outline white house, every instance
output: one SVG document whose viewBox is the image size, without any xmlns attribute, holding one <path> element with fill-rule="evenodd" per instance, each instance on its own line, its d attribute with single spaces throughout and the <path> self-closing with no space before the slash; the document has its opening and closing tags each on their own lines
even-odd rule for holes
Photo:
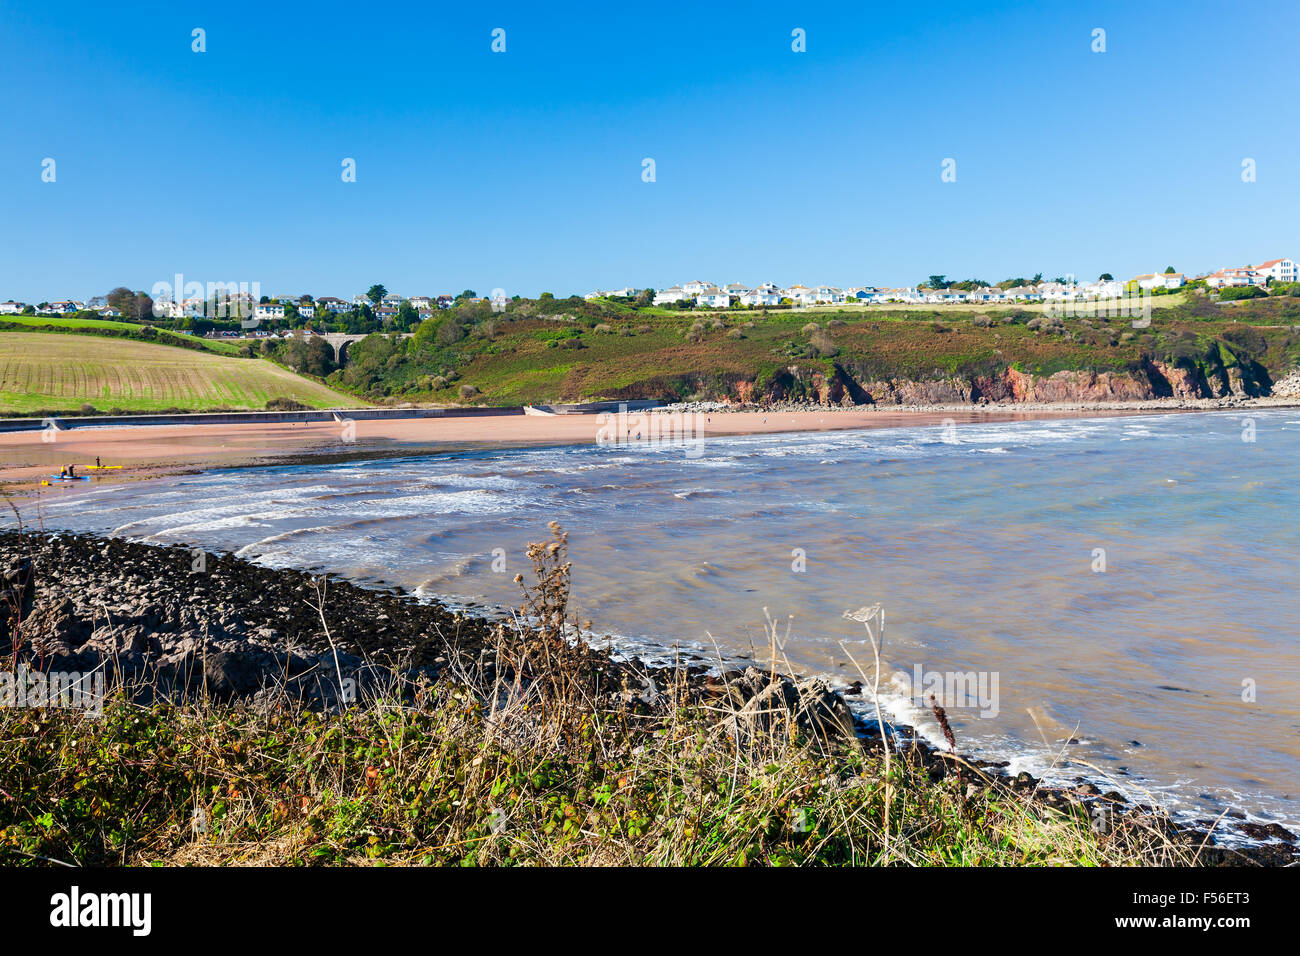
<svg viewBox="0 0 1300 956">
<path fill-rule="evenodd" d="M 0 304 L 0 314 L 20 314 L 25 307 L 24 303 L 10 300 Z"/>
<path fill-rule="evenodd" d="M 695 303 L 696 307 L 717 308 L 728 308 L 731 303 L 731 297 L 724 291 L 715 287 L 707 287 L 704 291 L 695 297 Z"/>
<path fill-rule="evenodd" d="M 357 308 L 364 306 L 371 306 L 372 304 L 368 296 L 363 294 L 358 294 L 353 297 L 352 301 L 352 305 Z"/>
<path fill-rule="evenodd" d="M 427 310 L 433 308 L 433 300 L 427 296 L 415 296 L 409 300 L 412 306 L 418 310 Z"/>
<path fill-rule="evenodd" d="M 680 288 L 689 296 L 696 296 L 705 293 L 708 289 L 713 288 L 710 284 L 699 280 L 695 280 L 683 284 Z"/>
<path fill-rule="evenodd" d="M 158 298 L 153 301 L 152 310 L 154 317 L 162 319 L 173 318 L 181 318 L 184 313 L 181 305 L 164 298 Z"/>
<path fill-rule="evenodd" d="M 348 312 L 351 308 L 348 303 L 339 298 L 330 296 L 320 297 L 317 304 L 333 314 L 338 314 Z"/>
<path fill-rule="evenodd" d="M 755 306 L 774 306 L 779 304 L 781 299 L 779 292 L 758 288 L 740 295 L 739 299 L 740 305 Z"/>
<path fill-rule="evenodd" d="M 264 303 L 258 305 L 255 311 L 255 317 L 259 320 L 264 320 L 283 319 L 285 316 L 285 305 L 277 303 Z"/>
<path fill-rule="evenodd" d="M 1119 297 L 1123 295 L 1125 284 L 1117 280 L 1099 280 L 1094 283 L 1083 283 L 1080 287 L 1080 291 L 1086 296 L 1098 299 L 1109 299 Z"/>
<path fill-rule="evenodd" d="M 653 301 L 653 305 L 660 305 L 676 303 L 690 299 L 693 297 L 681 287 L 674 286 L 670 288 L 656 292 Z"/>
<path fill-rule="evenodd" d="M 1265 276 L 1250 268 L 1227 268 L 1206 276 L 1206 283 L 1208 288 L 1214 289 L 1226 287 L 1237 287 L 1251 285 L 1264 286 L 1267 280 Z"/>
<path fill-rule="evenodd" d="M 877 288 L 866 291 L 866 296 L 861 300 L 870 303 L 882 303 L 890 301 L 911 301 L 915 290 L 909 289 L 883 288 Z"/>
<path fill-rule="evenodd" d="M 1254 267 L 1256 272 L 1268 279 L 1278 282 L 1290 283 L 1300 281 L 1300 269 L 1295 261 L 1288 258 L 1281 258 L 1267 261 Z"/>
<path fill-rule="evenodd" d="M 1185 282 L 1185 275 L 1180 273 L 1166 273 L 1162 274 L 1145 274 L 1137 276 L 1131 281 L 1135 281 L 1141 289 L 1150 290 L 1159 288 L 1164 289 L 1173 289 L 1181 287 Z"/>
<path fill-rule="evenodd" d="M 811 295 L 814 303 L 840 303 L 844 301 L 843 293 L 838 288 L 820 285 L 812 290 Z"/>
</svg>

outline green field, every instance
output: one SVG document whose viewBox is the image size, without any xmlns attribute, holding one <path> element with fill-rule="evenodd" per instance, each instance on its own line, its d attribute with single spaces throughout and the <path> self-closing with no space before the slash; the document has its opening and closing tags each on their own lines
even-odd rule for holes
<svg viewBox="0 0 1300 956">
<path fill-rule="evenodd" d="M 215 408 L 262 409 L 270 399 L 286 398 L 317 408 L 354 405 L 355 400 L 266 361 L 225 357 L 201 351 L 106 337 L 30 332 L 0 332 L 0 415 L 26 414 L 37 411 L 75 411 L 87 404 L 102 412 L 118 409 L 135 413 L 168 409 L 203 410 Z"/>
<path fill-rule="evenodd" d="M 33 326 L 49 326 L 75 328 L 91 328 L 129 330 L 141 328 L 140 324 L 111 320 L 95 320 L 79 318 L 72 316 L 28 315 L 5 315 L 0 318 L 2 322 Z"/>
<path fill-rule="evenodd" d="M 72 316 L 8 315 L 2 315 L 0 319 L 0 324 L 10 324 L 35 327 L 51 327 L 57 329 L 84 329 L 89 332 L 102 331 L 110 334 L 115 332 L 136 333 L 152 327 L 141 324 L 112 320 L 97 320 L 80 318 Z M 196 343 L 204 349 L 222 354 L 237 354 L 241 346 L 231 342 L 184 335 L 152 326 L 159 336 L 173 336 L 189 343 Z"/>
</svg>

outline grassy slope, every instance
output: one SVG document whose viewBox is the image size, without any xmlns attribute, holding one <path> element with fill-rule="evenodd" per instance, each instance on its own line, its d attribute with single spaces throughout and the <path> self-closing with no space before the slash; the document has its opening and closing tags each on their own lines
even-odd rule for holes
<svg viewBox="0 0 1300 956">
<path fill-rule="evenodd" d="M 1158 297 L 1150 329 L 1134 330 L 1126 318 L 1065 319 L 1068 336 L 996 321 L 1012 311 L 949 306 L 920 311 L 858 308 L 834 312 L 736 312 L 701 317 L 697 314 L 656 315 L 626 311 L 605 320 L 610 332 L 596 332 L 587 324 L 535 318 L 497 320 L 493 335 L 473 335 L 461 345 L 460 379 L 445 389 L 424 393 L 405 392 L 403 398 L 455 400 L 459 384 L 475 384 L 488 404 L 663 396 L 685 378 L 693 380 L 679 391 L 687 395 L 699 385 L 741 378 L 752 381 L 787 365 L 826 367 L 839 362 L 868 377 L 922 379 L 985 373 L 1008 365 L 1041 375 L 1065 369 L 1124 370 L 1148 354 L 1163 356 L 1177 340 L 1201 342 L 1240 332 L 1244 323 L 1258 327 L 1268 347 L 1259 360 L 1275 373 L 1293 366 L 1300 351 L 1300 339 L 1290 327 L 1300 321 L 1300 305 L 1293 300 L 1270 300 L 1202 315 L 1183 310 L 1178 296 Z M 833 359 L 808 359 L 800 353 L 809 336 L 801 330 L 812 321 L 826 329 L 839 352 Z M 558 348 L 564 336 L 578 335 L 585 348 Z M 971 322 L 978 315 L 993 316 L 994 324 L 985 329 Z M 685 333 L 699 321 L 705 329 L 693 339 Z M 826 328 L 832 318 L 844 324 Z M 727 334 L 738 327 L 740 338 Z"/>
<path fill-rule="evenodd" d="M 352 399 L 262 360 L 229 358 L 205 352 L 127 340 L 69 334 L 5 332 L 0 333 L 0 414 L 26 413 L 41 410 L 74 410 L 86 402 L 102 410 L 150 411 L 172 408 L 195 410 L 217 407 L 262 409 L 269 399 L 285 397 L 317 408 L 353 404 Z"/>
<path fill-rule="evenodd" d="M 0 315 L 0 323 L 4 323 L 35 327 L 53 327 L 57 328 L 135 332 L 140 331 L 148 327 L 140 324 L 113 320 L 91 320 L 68 316 Z M 222 354 L 237 354 L 240 345 L 226 341 L 189 336 L 183 336 L 165 329 L 155 329 L 161 335 L 173 335 L 186 341 L 199 344 L 205 349 Z"/>
</svg>

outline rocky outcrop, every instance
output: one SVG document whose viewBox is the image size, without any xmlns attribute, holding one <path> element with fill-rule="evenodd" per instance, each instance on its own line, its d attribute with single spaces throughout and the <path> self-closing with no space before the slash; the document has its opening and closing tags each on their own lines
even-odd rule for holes
<svg viewBox="0 0 1300 956">
<path fill-rule="evenodd" d="M 270 698 L 282 690 L 312 706 L 332 706 L 369 686 L 386 685 L 397 675 L 434 678 L 446 668 L 474 664 L 488 639 L 490 626 L 436 606 L 404 600 L 390 592 L 371 590 L 294 571 L 264 569 L 232 557 L 76 535 L 0 534 L 0 656 L 41 672 L 90 673 L 102 669 L 110 682 L 129 681 L 149 698 L 203 691 L 217 700 Z M 322 600 L 328 631 L 315 604 Z"/>
<path fill-rule="evenodd" d="M 1047 375 L 1036 375 L 1011 367 L 986 374 L 921 379 L 859 379 L 847 367 L 837 365 L 830 374 L 819 368 L 789 366 L 764 379 L 737 381 L 726 399 L 748 404 L 774 404 L 797 402 L 826 406 L 872 405 L 891 406 L 923 406 L 1004 403 L 1112 403 L 1171 398 L 1187 400 L 1258 397 L 1276 393 L 1262 367 L 1227 356 L 1226 362 L 1213 353 L 1208 361 L 1171 363 L 1149 359 L 1129 370 L 1063 370 Z M 1300 395 L 1300 372 L 1288 379 L 1289 394 Z"/>
<path fill-rule="evenodd" d="M 857 735 L 852 713 L 842 697 L 831 690 L 822 679 L 814 678 L 796 682 L 784 676 L 761 672 L 750 666 L 742 673 L 732 673 L 716 684 L 716 692 L 730 699 L 735 711 L 725 722 L 727 732 L 734 738 L 740 740 L 748 739 L 758 733 L 771 733 L 786 728 L 795 728 L 818 737 L 852 739 Z"/>
<path fill-rule="evenodd" d="M 1285 398 L 1300 398 L 1300 368 L 1292 371 L 1277 382 L 1272 389 L 1272 395 Z"/>
</svg>

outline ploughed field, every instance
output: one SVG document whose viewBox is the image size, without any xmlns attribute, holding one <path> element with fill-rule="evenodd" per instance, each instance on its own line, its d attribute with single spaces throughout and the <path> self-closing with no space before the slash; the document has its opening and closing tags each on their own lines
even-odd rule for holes
<svg viewBox="0 0 1300 956">
<path fill-rule="evenodd" d="M 144 412 L 168 409 L 200 410 L 214 408 L 263 409 L 268 401 L 284 397 L 316 408 L 350 404 L 350 399 L 324 386 L 265 361 L 225 357 L 201 351 L 106 337 L 7 331 L 0 334 L 0 415 L 29 413 L 42 410 L 71 411 L 88 404 L 103 412 L 115 409 Z"/>
</svg>

